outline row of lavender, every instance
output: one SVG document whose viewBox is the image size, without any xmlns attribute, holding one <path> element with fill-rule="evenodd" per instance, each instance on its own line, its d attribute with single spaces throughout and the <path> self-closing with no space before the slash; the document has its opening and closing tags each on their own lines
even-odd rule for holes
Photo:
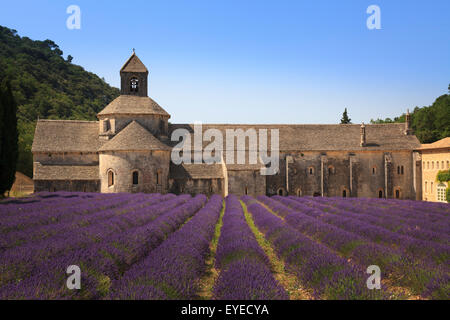
<svg viewBox="0 0 450 320">
<path fill-rule="evenodd" d="M 262 249 L 259 245 L 245 218 L 242 206 L 238 198 L 233 195 L 229 195 L 226 199 L 223 223 L 217 249 L 216 262 L 216 268 L 220 270 L 219 276 L 214 286 L 213 293 L 214 299 L 246 299 L 250 300 L 269 299 L 287 299 L 288 295 L 282 287 L 274 278 L 271 271 L 269 260 Z"/>
<path fill-rule="evenodd" d="M 296 275 L 305 287 L 312 290 L 314 297 L 324 299 L 379 299 L 388 297 L 384 290 L 368 290 L 366 283 L 367 275 L 364 268 L 353 264 L 324 245 L 311 239 L 288 224 L 250 197 L 243 197 L 243 201 L 248 205 L 248 210 L 252 215 L 256 225 L 273 246 L 279 258 L 285 261 L 287 269 Z M 260 197 L 259 199 L 278 213 L 277 202 L 267 197 Z M 287 215 L 292 212 L 282 211 Z"/>
<path fill-rule="evenodd" d="M 39 298 L 43 299 L 78 298 L 101 298 L 108 295 L 112 280 L 120 278 L 122 274 L 134 264 L 145 258 L 147 254 L 162 243 L 166 237 L 176 230 L 205 204 L 206 196 L 196 196 L 198 197 L 166 195 L 145 195 L 143 199 L 129 194 L 132 199 L 129 207 L 119 206 L 98 211 L 94 213 L 81 213 L 78 218 L 88 219 L 91 223 L 80 225 L 76 219 L 53 224 L 54 227 L 61 226 L 62 233 L 57 233 L 37 242 L 30 240 L 23 245 L 6 249 L 0 256 L 0 271 L 2 275 L 0 287 L 0 298 Z M 78 265 L 82 271 L 82 290 L 69 291 L 66 287 L 66 268 L 70 265 Z"/>
<path fill-rule="evenodd" d="M 355 217 L 356 213 L 349 211 L 339 211 L 335 207 L 324 204 L 324 199 L 318 199 L 316 205 L 312 199 L 294 197 L 290 198 L 276 197 L 270 198 L 262 196 L 258 198 L 280 216 L 284 217 L 285 222 L 300 232 L 325 245 L 358 266 L 378 265 L 384 274 L 394 285 L 407 287 L 417 294 L 437 298 L 448 298 L 448 283 L 449 279 L 448 266 L 448 246 L 440 243 L 415 238 L 396 233 L 361 219 L 363 215 Z M 353 210 L 358 210 L 356 203 Z M 398 217 L 390 215 L 394 219 Z"/>
<path fill-rule="evenodd" d="M 118 280 L 113 283 L 109 298 L 114 299 L 193 299 L 197 297 L 200 285 L 199 280 L 205 272 L 205 260 L 210 250 L 209 246 L 222 208 L 222 197 L 215 195 L 209 201 L 195 216 L 178 230 L 172 234 L 158 247 L 154 250 L 142 261 L 134 265 Z"/>
</svg>

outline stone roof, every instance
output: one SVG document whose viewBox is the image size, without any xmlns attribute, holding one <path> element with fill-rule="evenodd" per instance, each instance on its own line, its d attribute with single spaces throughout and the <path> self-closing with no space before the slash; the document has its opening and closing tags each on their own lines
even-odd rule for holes
<svg viewBox="0 0 450 320">
<path fill-rule="evenodd" d="M 151 134 L 148 130 L 143 127 L 136 121 L 133 121 L 129 124 L 110 140 L 105 143 L 100 147 L 99 151 L 139 151 L 162 150 L 166 150 L 170 152 L 171 148 L 163 143 Z"/>
<path fill-rule="evenodd" d="M 135 53 L 133 51 L 133 53 L 130 57 L 125 63 L 121 69 L 120 72 L 148 72 L 147 68 L 145 66 Z"/>
<path fill-rule="evenodd" d="M 97 151 L 101 144 L 98 138 L 99 125 L 97 121 L 85 121 L 63 120 L 38 120 L 36 127 L 32 148 L 32 152 L 97 152 Z"/>
<path fill-rule="evenodd" d="M 99 180 L 99 167 L 94 165 L 87 166 L 75 165 L 44 165 L 40 163 L 34 163 L 34 180 Z"/>
<path fill-rule="evenodd" d="M 404 135 L 405 124 L 374 124 L 366 125 L 366 146 L 360 147 L 360 124 L 314 124 L 308 125 L 294 124 L 290 125 L 232 124 L 204 124 L 202 127 L 203 132 L 209 129 L 217 129 L 221 131 L 223 135 L 224 150 L 226 150 L 226 130 L 230 129 L 234 130 L 241 129 L 244 131 L 251 129 L 259 130 L 264 129 L 268 129 L 268 147 L 270 151 L 270 129 L 279 129 L 279 151 L 365 151 L 384 150 L 388 151 L 393 150 L 412 150 L 420 147 L 420 143 L 415 135 Z M 194 126 L 193 124 L 171 124 L 169 127 L 169 137 L 175 129 L 182 128 L 186 129 L 192 133 Z M 204 142 L 204 146 L 208 145 L 211 142 Z M 248 150 L 248 144 L 247 142 L 244 149 Z"/>
<path fill-rule="evenodd" d="M 450 137 L 446 137 L 433 143 L 426 144 L 422 144 L 419 150 L 423 150 L 440 149 L 445 149 L 449 148 L 450 150 Z"/>
<path fill-rule="evenodd" d="M 215 179 L 224 178 L 223 169 L 223 165 L 220 163 L 208 164 L 204 163 L 200 164 L 184 164 L 176 165 L 171 162 L 170 170 L 170 174 L 171 178 L 176 179 Z"/>
<path fill-rule="evenodd" d="M 124 114 L 141 115 L 160 115 L 170 117 L 170 115 L 152 99 L 149 97 L 145 97 L 129 95 L 120 95 L 109 104 L 100 112 L 97 114 L 100 116 Z"/>
</svg>

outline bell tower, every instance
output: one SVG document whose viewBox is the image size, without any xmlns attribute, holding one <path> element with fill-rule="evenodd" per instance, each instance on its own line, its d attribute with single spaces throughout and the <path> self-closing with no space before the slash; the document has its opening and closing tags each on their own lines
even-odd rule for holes
<svg viewBox="0 0 450 320">
<path fill-rule="evenodd" d="M 148 97 L 148 70 L 135 53 L 133 48 L 133 53 L 123 66 L 120 71 L 121 81 L 121 95 L 131 95 L 143 97 Z"/>
</svg>

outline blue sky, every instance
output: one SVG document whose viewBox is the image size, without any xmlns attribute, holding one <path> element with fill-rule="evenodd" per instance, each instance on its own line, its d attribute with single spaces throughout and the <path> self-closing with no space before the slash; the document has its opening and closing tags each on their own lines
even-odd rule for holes
<svg viewBox="0 0 450 320">
<path fill-rule="evenodd" d="M 200 121 L 207 123 L 337 123 L 346 106 L 354 123 L 367 122 L 372 118 L 396 116 L 415 106 L 430 105 L 436 97 L 445 93 L 450 82 L 450 0 L 419 1 L 393 0 L 347 1 L 254 1 L 250 0 L 204 1 L 191 0 L 179 1 L 79 1 L 17 1 L 1 1 L 0 24 L 17 30 L 20 35 L 40 40 L 50 39 L 56 42 L 65 53 L 74 56 L 73 63 L 78 64 L 104 78 L 113 86 L 119 87 L 119 69 L 129 56 L 133 47 L 149 70 L 149 95 L 171 114 L 173 123 Z M 369 30 L 366 26 L 367 6 L 377 4 L 381 10 L 381 30 Z M 72 3 L 81 8 L 81 30 L 66 29 L 67 8 Z"/>
</svg>

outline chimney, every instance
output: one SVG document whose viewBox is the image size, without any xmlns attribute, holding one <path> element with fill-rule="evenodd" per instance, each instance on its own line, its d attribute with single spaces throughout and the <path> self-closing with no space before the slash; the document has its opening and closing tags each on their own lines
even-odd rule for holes
<svg viewBox="0 0 450 320">
<path fill-rule="evenodd" d="M 365 126 L 363 122 L 360 129 L 360 133 L 361 139 L 360 146 L 362 147 L 366 146 L 366 135 Z"/>
<path fill-rule="evenodd" d="M 411 117 L 409 111 L 409 109 L 407 109 L 406 117 L 405 122 L 405 129 L 404 134 L 407 135 L 411 135 L 413 133 L 411 127 Z"/>
</svg>

